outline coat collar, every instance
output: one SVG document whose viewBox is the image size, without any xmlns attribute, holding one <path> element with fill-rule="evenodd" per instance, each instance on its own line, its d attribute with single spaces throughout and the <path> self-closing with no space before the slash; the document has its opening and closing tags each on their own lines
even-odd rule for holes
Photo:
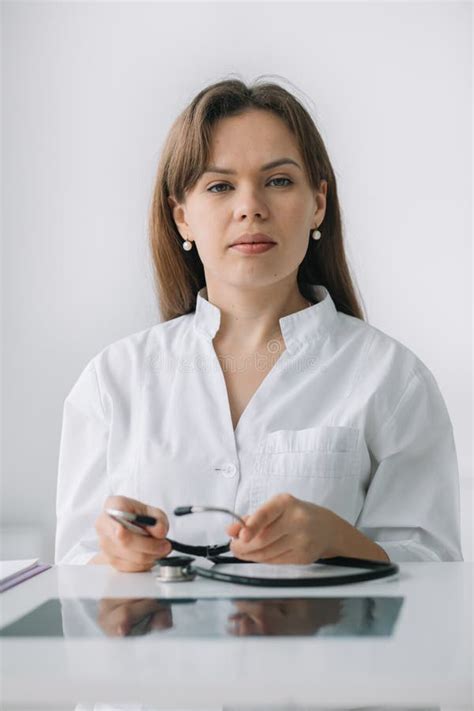
<svg viewBox="0 0 474 711">
<path fill-rule="evenodd" d="M 337 310 L 327 288 L 322 285 L 306 284 L 305 292 L 316 302 L 312 306 L 278 319 L 286 348 L 290 353 L 294 353 L 305 344 L 317 341 L 334 327 L 337 317 Z M 221 312 L 217 306 L 208 301 L 207 288 L 205 285 L 197 294 L 196 305 L 194 316 L 194 328 L 211 342 L 220 328 Z"/>
</svg>

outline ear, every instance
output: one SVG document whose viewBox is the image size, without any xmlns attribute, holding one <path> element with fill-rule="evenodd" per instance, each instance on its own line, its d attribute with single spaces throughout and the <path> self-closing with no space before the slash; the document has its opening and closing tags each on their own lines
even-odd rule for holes
<svg viewBox="0 0 474 711">
<path fill-rule="evenodd" d="M 315 209 L 314 217 L 318 216 L 318 224 L 321 224 L 324 219 L 325 214 L 326 210 L 327 186 L 328 186 L 327 180 L 321 180 L 319 188 L 315 193 L 316 211 Z"/>
<path fill-rule="evenodd" d="M 167 200 L 172 212 L 173 219 L 179 232 L 184 239 L 187 239 L 187 236 L 189 229 L 185 219 L 185 214 L 184 207 L 179 203 L 176 200 L 173 196 L 168 196 Z"/>
</svg>

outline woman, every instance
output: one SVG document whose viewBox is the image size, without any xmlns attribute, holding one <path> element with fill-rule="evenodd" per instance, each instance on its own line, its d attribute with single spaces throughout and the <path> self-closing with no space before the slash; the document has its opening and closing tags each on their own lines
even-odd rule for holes
<svg viewBox="0 0 474 711">
<path fill-rule="evenodd" d="M 56 557 L 58 563 L 107 563 L 122 571 L 146 571 L 172 550 L 167 537 L 187 543 L 218 544 L 232 536 L 231 552 L 244 560 L 278 563 L 306 563 L 336 555 L 398 561 L 462 560 L 459 525 L 459 486 L 453 428 L 442 396 L 431 372 L 408 348 L 364 321 L 346 262 L 335 176 L 322 140 L 308 112 L 290 92 L 272 82 L 248 87 L 239 80 L 224 80 L 202 90 L 174 123 L 161 155 L 150 215 L 151 249 L 163 322 L 109 345 L 89 362 L 65 400 L 59 462 Z M 107 506 L 157 517 L 149 538 L 127 531 L 105 513 Z M 205 505 L 232 509 L 245 519 L 245 526 L 215 514 L 175 518 L 172 511 L 178 505 Z"/>
</svg>

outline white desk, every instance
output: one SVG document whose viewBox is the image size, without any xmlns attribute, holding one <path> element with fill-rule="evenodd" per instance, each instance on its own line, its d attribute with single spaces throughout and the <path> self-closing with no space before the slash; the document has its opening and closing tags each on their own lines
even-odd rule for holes
<svg viewBox="0 0 474 711">
<path fill-rule="evenodd" d="M 362 706 L 427 707 L 473 709 L 472 680 L 472 563 L 424 563 L 401 563 L 399 578 L 343 586 L 311 589 L 256 588 L 229 584 L 198 578 L 190 583 L 157 583 L 151 573 L 122 574 L 107 566 L 57 566 L 4 593 L 0 598 L 2 627 L 46 600 L 56 596 L 73 604 L 74 598 L 192 597 L 401 596 L 405 599 L 392 636 L 375 638 L 313 637 L 247 637 L 212 639 L 165 639 L 151 635 L 137 637 L 2 639 L 2 709 L 74 708 L 75 703 L 113 702 L 124 704 L 147 704 L 147 708 L 212 708 L 266 705 L 272 709 L 285 704 L 309 707 L 358 708 Z"/>
</svg>

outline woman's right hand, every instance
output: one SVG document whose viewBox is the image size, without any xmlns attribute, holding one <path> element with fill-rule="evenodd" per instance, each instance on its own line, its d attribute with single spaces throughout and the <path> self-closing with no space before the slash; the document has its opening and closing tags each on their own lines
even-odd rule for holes
<svg viewBox="0 0 474 711">
<path fill-rule="evenodd" d="M 169 528 L 169 523 L 166 514 L 161 510 L 124 496 L 111 496 L 106 499 L 103 510 L 97 519 L 95 525 L 98 536 L 101 553 L 93 558 L 89 563 L 108 563 L 118 570 L 124 572 L 142 572 L 150 570 L 155 564 L 158 559 L 166 557 L 171 551 L 171 544 L 165 538 Z M 151 533 L 149 537 L 128 530 L 105 512 L 106 507 L 138 514 L 147 515 L 157 519 L 157 523 L 153 526 L 146 526 L 147 531 Z"/>
</svg>

